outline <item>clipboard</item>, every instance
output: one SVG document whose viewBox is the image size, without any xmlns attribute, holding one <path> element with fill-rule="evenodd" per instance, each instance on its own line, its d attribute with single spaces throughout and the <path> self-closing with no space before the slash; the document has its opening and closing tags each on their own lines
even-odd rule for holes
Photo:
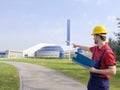
<svg viewBox="0 0 120 90">
<path fill-rule="evenodd" d="M 72 61 L 76 63 L 85 67 L 93 67 L 96 63 L 97 62 L 93 60 L 77 52 L 75 52 L 75 57 L 72 58 Z"/>
</svg>

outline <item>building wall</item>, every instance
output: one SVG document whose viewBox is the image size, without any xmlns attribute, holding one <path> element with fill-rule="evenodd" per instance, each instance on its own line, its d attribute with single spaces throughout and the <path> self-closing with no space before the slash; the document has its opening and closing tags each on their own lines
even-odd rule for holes
<svg viewBox="0 0 120 90">
<path fill-rule="evenodd" d="M 23 58 L 23 52 L 19 51 L 7 50 L 6 53 L 6 57 L 9 58 Z"/>
<path fill-rule="evenodd" d="M 35 53 L 35 57 L 46 58 L 59 58 L 59 51 L 43 51 L 41 52 L 37 52 Z"/>
</svg>

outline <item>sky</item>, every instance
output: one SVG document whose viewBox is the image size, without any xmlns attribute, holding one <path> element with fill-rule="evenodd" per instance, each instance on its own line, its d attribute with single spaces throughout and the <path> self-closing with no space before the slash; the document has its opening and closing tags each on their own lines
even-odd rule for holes
<svg viewBox="0 0 120 90">
<path fill-rule="evenodd" d="M 66 42 L 67 28 L 67 19 L 70 19 L 70 24 L 71 24 L 70 28 L 71 32 L 71 42 L 82 45 L 90 46 L 94 45 L 93 37 L 91 35 L 93 28 L 97 25 L 103 25 L 107 28 L 108 32 L 108 38 L 111 37 L 115 38 L 113 32 L 117 32 L 117 22 L 116 18 L 120 16 L 120 0 L 0 0 L 0 51 L 5 50 L 24 50 L 40 43 L 49 43 L 62 45 L 66 45 L 65 40 Z"/>
</svg>

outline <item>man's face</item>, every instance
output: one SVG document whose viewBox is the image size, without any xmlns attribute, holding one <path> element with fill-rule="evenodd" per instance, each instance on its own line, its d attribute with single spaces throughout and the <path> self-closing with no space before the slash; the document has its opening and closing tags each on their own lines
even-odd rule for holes
<svg viewBox="0 0 120 90">
<path fill-rule="evenodd" d="M 94 35 L 94 44 L 98 44 L 98 39 L 97 41 L 98 36 L 96 35 Z"/>
</svg>

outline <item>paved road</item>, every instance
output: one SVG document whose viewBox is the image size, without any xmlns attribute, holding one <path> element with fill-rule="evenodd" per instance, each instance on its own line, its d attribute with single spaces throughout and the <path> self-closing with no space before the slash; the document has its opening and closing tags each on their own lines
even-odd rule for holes
<svg viewBox="0 0 120 90">
<path fill-rule="evenodd" d="M 25 63 L 21 62 L 6 62 L 6 63 L 13 65 L 19 70 L 20 78 L 20 90 L 87 90 L 86 86 L 85 85 L 80 83 L 81 82 L 78 82 L 71 78 L 66 76 L 63 74 L 45 67 L 32 64 Z"/>
</svg>

